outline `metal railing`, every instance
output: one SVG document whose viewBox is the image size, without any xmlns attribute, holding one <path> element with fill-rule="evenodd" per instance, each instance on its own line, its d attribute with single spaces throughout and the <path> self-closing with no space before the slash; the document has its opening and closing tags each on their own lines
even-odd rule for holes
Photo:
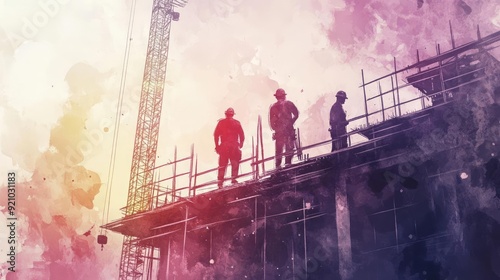
<svg viewBox="0 0 500 280">
<path fill-rule="evenodd" d="M 316 157 L 321 157 L 342 152 L 359 146 L 369 144 L 387 137 L 391 137 L 392 133 L 377 137 L 373 135 L 370 141 L 353 145 L 352 137 L 368 130 L 372 127 L 391 118 L 390 116 L 386 117 L 387 112 L 394 111 L 392 118 L 402 117 L 427 108 L 442 106 L 454 101 L 454 96 L 462 87 L 474 84 L 490 77 L 486 73 L 486 66 L 479 67 L 463 72 L 457 70 L 456 75 L 449 77 L 443 76 L 443 68 L 448 67 L 459 59 L 458 54 L 452 56 L 445 52 L 442 59 L 431 58 L 427 61 L 422 61 L 417 57 L 418 62 L 413 67 L 397 70 L 396 61 L 394 57 L 394 72 L 379 78 L 366 82 L 363 70 L 361 70 L 362 85 L 365 103 L 365 113 L 348 120 L 350 123 L 365 120 L 364 124 L 337 138 L 347 137 L 348 144 L 347 148 L 327 153 L 320 154 Z M 157 166 L 153 169 L 157 178 L 151 185 L 141 187 L 146 188 L 153 188 L 151 209 L 177 202 L 185 198 L 189 198 L 208 191 L 213 191 L 218 189 L 216 177 L 219 167 L 198 171 L 198 160 L 192 144 L 190 156 L 177 159 L 177 148 L 174 149 L 174 161 Z M 273 173 L 275 169 L 266 169 L 265 163 L 275 160 L 275 156 L 265 157 L 264 149 L 261 116 L 258 117 L 256 142 L 252 137 L 252 152 L 251 156 L 240 161 L 240 171 L 244 165 L 251 171 L 240 174 L 236 179 L 242 179 L 246 182 L 256 182 Z M 327 145 L 332 145 L 332 139 L 328 139 L 302 147 L 297 147 L 293 150 L 293 154 L 297 154 L 299 150 L 303 152 L 305 156 L 295 159 L 294 163 L 310 160 L 308 151 Z M 398 75 L 402 74 L 403 70 L 407 72 L 411 70 L 419 71 L 414 74 L 436 71 L 438 72 L 399 86 Z M 427 82 L 432 84 L 439 83 L 442 88 L 430 94 L 418 91 L 418 85 Z M 402 101 L 400 91 L 411 87 L 414 91 L 415 97 Z M 381 107 L 370 112 L 367 102 L 379 99 Z M 160 170 L 167 167 L 172 167 L 172 175 L 161 179 Z M 371 85 L 378 85 L 377 95 L 367 96 L 367 87 Z M 420 101 L 420 107 L 413 106 L 414 111 L 402 110 L 401 106 Z M 188 162 L 189 168 L 183 172 L 178 173 L 179 163 Z M 390 89 L 382 90 L 381 82 L 385 79 L 389 79 Z M 442 98 L 439 104 L 426 105 L 426 101 Z M 392 102 L 384 102 L 384 97 L 392 94 Z M 489 44 L 500 40 L 500 32 L 495 40 L 488 38 Z M 381 117 L 381 121 L 369 121 L 372 116 Z M 483 48 L 479 48 L 477 54 L 487 51 Z M 465 77 L 475 77 L 466 81 L 461 81 Z M 185 182 L 181 184 L 181 178 L 185 178 Z M 437 47 L 438 56 L 442 55 Z M 126 207 L 120 209 L 126 213 Z M 481 42 L 480 46 L 484 47 L 485 43 Z M 300 144 L 300 133 L 298 133 L 298 139 Z M 443 64 L 444 58 L 449 60 Z M 422 70 L 426 65 L 429 69 Z M 466 48 L 463 52 L 471 50 Z M 291 155 L 285 153 L 281 156 Z M 376 132 L 382 132 L 382 128 Z M 207 181 L 206 176 L 210 177 Z"/>
</svg>

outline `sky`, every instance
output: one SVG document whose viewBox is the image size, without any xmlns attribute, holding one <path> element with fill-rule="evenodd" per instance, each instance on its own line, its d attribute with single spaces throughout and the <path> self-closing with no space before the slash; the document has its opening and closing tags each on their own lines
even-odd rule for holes
<svg viewBox="0 0 500 280">
<path fill-rule="evenodd" d="M 17 173 L 18 273 L 10 279 L 34 279 L 44 276 L 67 278 L 80 274 L 81 279 L 100 279 L 117 278 L 122 236 L 110 233 L 110 243 L 101 251 L 95 241 L 103 223 L 121 218 L 120 208 L 125 206 L 140 92 L 149 30 L 152 1 L 136 1 L 130 39 L 127 35 L 133 1 L 97 0 L 0 0 L 0 182 L 7 182 L 7 170 Z M 171 161 L 176 146 L 180 156 L 188 156 L 193 143 L 201 170 L 215 167 L 217 162 L 212 135 L 216 124 L 228 107 L 233 107 L 247 135 L 242 157 L 251 156 L 251 139 L 256 136 L 258 115 L 262 116 L 266 156 L 272 155 L 273 144 L 267 118 L 268 107 L 275 101 L 273 94 L 278 87 L 284 88 L 301 113 L 296 125 L 300 128 L 303 146 L 328 139 L 328 113 L 336 91 L 345 89 L 349 98 L 344 106 L 349 119 L 364 113 L 361 68 L 367 80 L 389 73 L 396 58 L 398 68 L 415 62 L 417 49 L 422 60 L 434 54 L 439 43 L 442 51 L 451 48 L 449 22 L 453 25 L 454 38 L 457 46 L 477 38 L 477 25 L 484 36 L 500 29 L 500 4 L 495 0 L 408 1 L 384 0 L 313 0 L 309 1 L 289 0 L 264 1 L 222 0 L 205 1 L 192 0 L 180 11 L 180 21 L 172 23 L 172 27 L 158 149 L 157 165 Z M 114 125 L 127 43 L 130 47 L 124 86 L 124 99 L 119 126 Z M 118 131 L 115 168 L 109 169 L 114 135 Z M 0 275 L 5 276 L 5 244 L 0 244 Z M 6 183 L 0 183 L 0 209 L 6 204 Z M 6 222 L 5 208 L 0 214 L 0 220 Z M 111 193 L 110 203 L 106 203 L 106 189 Z M 353 129 L 362 123 L 351 123 L 348 129 Z M 368 103 L 370 110 L 377 107 L 377 103 Z M 328 152 L 326 146 L 314 152 Z M 109 217 L 102 211 L 109 206 Z M 7 238 L 3 230 L 0 239 Z"/>
</svg>

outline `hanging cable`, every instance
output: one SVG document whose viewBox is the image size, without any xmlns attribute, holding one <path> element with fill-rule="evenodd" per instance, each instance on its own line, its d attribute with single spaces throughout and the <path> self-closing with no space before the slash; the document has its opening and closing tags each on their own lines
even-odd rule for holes
<svg viewBox="0 0 500 280">
<path fill-rule="evenodd" d="M 103 219 L 103 224 L 108 223 L 109 219 L 109 215 L 111 192 L 113 181 L 117 150 L 117 143 L 120 125 L 121 117 L 121 112 L 123 103 L 123 99 L 125 90 L 126 78 L 128 70 L 128 65 L 130 53 L 130 46 L 132 39 L 132 34 L 134 22 L 136 5 L 137 0 L 133 0 L 130 12 L 128 28 L 127 32 L 125 52 L 124 55 L 122 69 L 119 92 L 115 118 L 115 129 L 113 134 L 113 138 L 112 147 L 109 166 L 108 169 L 108 176 L 107 180 L 105 198 L 105 202 L 102 215 Z M 100 233 L 103 233 L 103 229 L 102 227 Z M 104 232 L 107 233 L 107 228 Z"/>
</svg>

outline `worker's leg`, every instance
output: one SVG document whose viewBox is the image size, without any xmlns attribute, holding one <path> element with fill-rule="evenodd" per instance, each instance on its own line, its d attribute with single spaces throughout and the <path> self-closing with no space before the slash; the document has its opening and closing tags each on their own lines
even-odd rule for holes
<svg viewBox="0 0 500 280">
<path fill-rule="evenodd" d="M 339 133 L 340 136 L 339 141 L 339 148 L 341 149 L 346 148 L 348 147 L 347 142 L 347 135 L 346 137 L 347 132 L 345 128 L 345 126 Z"/>
<path fill-rule="evenodd" d="M 217 176 L 218 182 L 218 186 L 221 187 L 222 187 L 225 173 L 227 166 L 229 158 L 228 159 L 228 154 L 225 150 L 224 152 L 221 152 L 219 156 L 219 161 L 218 178 Z"/>
<path fill-rule="evenodd" d="M 276 167 L 279 167 L 281 165 L 283 154 L 283 150 L 285 143 L 285 137 L 283 136 L 276 136 L 275 143 L 275 152 L 276 162 L 275 160 Z"/>
<path fill-rule="evenodd" d="M 330 131 L 330 133 L 332 140 L 332 147 L 331 152 L 335 151 L 337 148 L 336 142 L 339 140 L 337 140 L 337 136 L 336 134 L 333 130 L 333 127 Z"/>
<path fill-rule="evenodd" d="M 237 183 L 236 178 L 237 180 L 239 169 L 239 165 L 241 158 L 241 151 L 238 147 L 234 147 L 230 160 L 231 162 L 231 171 L 232 183 Z"/>
<path fill-rule="evenodd" d="M 340 140 L 341 148 L 347 148 L 348 146 L 347 136 L 344 136 L 343 138 L 342 136 Z"/>
<path fill-rule="evenodd" d="M 286 141 L 285 145 L 286 147 L 285 164 L 287 165 L 291 164 L 292 159 L 294 154 L 294 137 L 290 136 L 288 136 L 287 138 L 286 136 Z"/>
</svg>

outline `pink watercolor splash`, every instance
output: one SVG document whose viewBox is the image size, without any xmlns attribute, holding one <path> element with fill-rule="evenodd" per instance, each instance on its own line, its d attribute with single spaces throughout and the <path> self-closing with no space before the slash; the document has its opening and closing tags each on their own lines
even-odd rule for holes
<svg viewBox="0 0 500 280">
<path fill-rule="evenodd" d="M 477 38 L 475 33 L 478 25 L 483 36 L 498 30 L 494 23 L 496 19 L 499 7 L 498 1 L 481 1 L 459 0 L 448 1 L 422 0 L 409 1 L 383 0 L 367 0 L 363 1 L 347 0 L 344 8 L 331 10 L 335 22 L 330 26 L 324 26 L 332 44 L 344 52 L 346 60 L 357 58 L 356 61 L 369 63 L 374 62 L 382 63 L 386 61 L 390 62 L 394 55 L 403 66 L 416 62 L 416 50 L 420 50 L 420 59 L 425 58 L 436 54 L 435 44 L 441 44 L 441 52 L 451 48 L 451 38 L 449 28 L 449 22 L 451 21 L 456 44 L 460 45 Z"/>
<path fill-rule="evenodd" d="M 101 223 L 97 212 L 94 207 L 94 199 L 101 189 L 101 179 L 97 173 L 87 169 L 81 165 L 84 158 L 80 145 L 85 129 L 85 124 L 90 108 L 98 102 L 103 92 L 102 86 L 103 76 L 90 66 L 83 64 L 77 64 L 70 69 L 66 77 L 71 96 L 66 105 L 64 114 L 59 120 L 57 125 L 51 130 L 50 148 L 36 159 L 35 169 L 30 180 L 25 182 L 18 182 L 16 189 L 17 197 L 16 206 L 18 239 L 17 244 L 16 272 L 7 274 L 6 279 L 94 279 L 113 278 L 114 268 L 108 264 L 118 253 L 110 251 L 101 252 L 96 240 L 98 232 L 97 225 Z M 6 188 L 2 188 L 0 197 L 5 206 Z M 8 272 L 4 264 L 2 273 Z"/>
</svg>

